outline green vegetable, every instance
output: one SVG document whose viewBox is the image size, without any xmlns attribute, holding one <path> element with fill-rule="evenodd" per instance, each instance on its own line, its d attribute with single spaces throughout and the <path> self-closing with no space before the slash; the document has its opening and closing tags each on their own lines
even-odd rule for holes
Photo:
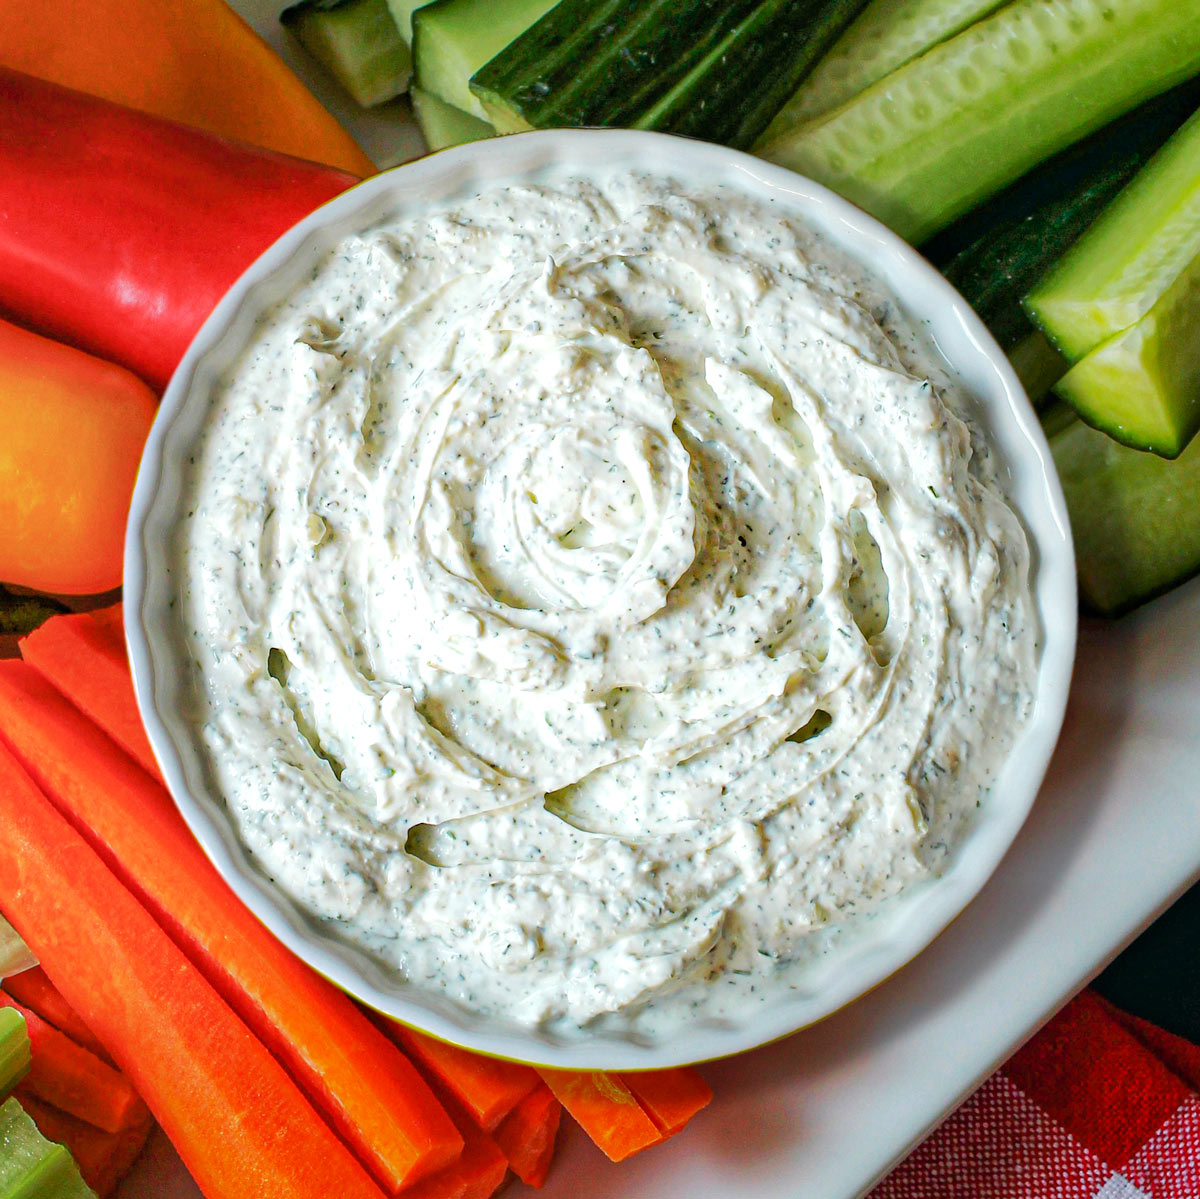
<svg viewBox="0 0 1200 1199">
<path fill-rule="evenodd" d="M 1081 597 L 1090 609 L 1114 617 L 1200 573 L 1200 441 L 1194 442 L 1176 461 L 1124 447 L 1075 418 L 1068 407 L 1060 404 L 1043 418 L 1069 510 L 1074 537 Z"/>
<path fill-rule="evenodd" d="M 1196 113 L 1169 141 L 1027 298 L 1028 312 L 1072 362 L 1143 318 L 1200 252 L 1200 113 Z"/>
<path fill-rule="evenodd" d="M 36 628 L 48 618 L 67 610 L 64 605 L 41 595 L 16 594 L 0 585 L 0 634 L 23 636 Z M 4 942 L 0 936 L 0 946 Z"/>
<path fill-rule="evenodd" d="M 14 1008 L 0 1007 L 0 1099 L 4 1099 L 28 1071 L 31 1061 L 30 1042 L 24 1018 Z"/>
<path fill-rule="evenodd" d="M 910 241 L 921 242 L 1033 166 L 1146 99 L 1200 72 L 1200 20 L 1193 0 L 1016 0 L 896 71 L 833 113 L 761 147 L 761 156 L 812 176 L 866 208 Z"/>
<path fill-rule="evenodd" d="M 812 66 L 863 6 L 866 0 L 601 0 L 564 0 L 476 73 L 470 85 L 498 130 L 588 126 L 629 126 L 687 134 L 738 146 L 749 145 Z"/>
<path fill-rule="evenodd" d="M 650 109 L 632 123 L 637 127 L 703 138 L 742 149 L 752 146 L 779 109 L 863 7 L 866 0 L 766 0 Z"/>
<path fill-rule="evenodd" d="M 413 14 L 413 54 L 416 85 L 421 89 L 448 104 L 483 120 L 488 119 L 479 100 L 470 90 L 469 79 L 485 64 L 553 7 L 555 0 L 436 0 L 416 8 Z"/>
<path fill-rule="evenodd" d="M 873 0 L 836 42 L 805 81 L 780 110 L 762 135 L 764 144 L 835 109 L 899 67 L 994 11 L 1007 0 Z"/>
<path fill-rule="evenodd" d="M 921 248 L 924 254 L 938 267 L 971 304 L 1003 347 L 1010 350 L 1033 331 L 1021 302 L 1105 209 L 1107 205 L 1193 113 L 1200 102 L 1200 79 L 1195 79 L 1155 98 L 1032 170 Z"/>
<path fill-rule="evenodd" d="M 84 1183 L 69 1153 L 63 1146 L 47 1141 L 15 1099 L 10 1099 L 0 1107 L 0 1199 L 95 1199 L 94 1193 Z"/>
<path fill-rule="evenodd" d="M 0 915 L 0 980 L 14 974 L 19 973 L 38 964 L 38 960 L 13 927 Z"/>
<path fill-rule="evenodd" d="M 318 61 L 324 65 L 359 105 L 369 107 L 385 102 L 407 90 L 411 74 L 411 56 L 394 23 L 385 0 L 303 0 L 283 11 L 280 20 Z"/>
<path fill-rule="evenodd" d="M 429 2 L 429 0 L 387 0 L 388 7 L 400 35 L 405 44 L 411 47 L 413 39 L 413 17 L 416 10 Z"/>
<path fill-rule="evenodd" d="M 493 136 L 496 132 L 489 124 L 440 100 L 418 88 L 413 88 L 410 93 L 415 117 L 430 151 L 435 151 Z"/>
<path fill-rule="evenodd" d="M 1196 257 L 1137 323 L 1086 355 L 1057 383 L 1056 390 L 1088 422 L 1124 444 L 1171 458 L 1177 457 L 1200 429 L 1200 256 Z"/>
<path fill-rule="evenodd" d="M 1069 369 L 1069 365 L 1038 330 L 1031 329 L 1026 337 L 1007 349 L 1007 355 L 1031 402 L 1040 410 L 1048 401 L 1053 387 Z"/>
</svg>

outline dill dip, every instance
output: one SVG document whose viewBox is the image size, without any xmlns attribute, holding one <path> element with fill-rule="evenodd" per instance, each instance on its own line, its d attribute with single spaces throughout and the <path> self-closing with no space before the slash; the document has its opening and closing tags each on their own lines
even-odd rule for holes
<svg viewBox="0 0 1200 1199">
<path fill-rule="evenodd" d="M 1002 495 L 971 405 L 893 298 L 852 261 L 779 207 L 727 187 L 626 171 L 575 176 L 560 170 L 529 186 L 492 186 L 414 217 L 398 212 L 339 242 L 287 299 L 268 312 L 219 386 L 191 467 L 179 549 L 184 613 L 209 771 L 248 850 L 278 886 L 342 937 L 363 946 L 414 989 L 513 1024 L 561 1032 L 612 1027 L 641 1032 L 738 1011 L 791 985 L 891 897 L 939 875 L 967 832 L 1031 707 L 1039 647 L 1023 530 Z"/>
</svg>

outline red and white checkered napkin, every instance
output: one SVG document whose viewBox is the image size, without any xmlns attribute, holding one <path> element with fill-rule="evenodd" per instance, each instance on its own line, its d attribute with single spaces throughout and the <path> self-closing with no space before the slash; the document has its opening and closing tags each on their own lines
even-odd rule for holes
<svg viewBox="0 0 1200 1199">
<path fill-rule="evenodd" d="M 870 1199 L 1200 1199 L 1200 1048 L 1113 1008 L 1093 992 L 1084 992 L 1061 1012 L 871 1193 Z"/>
</svg>

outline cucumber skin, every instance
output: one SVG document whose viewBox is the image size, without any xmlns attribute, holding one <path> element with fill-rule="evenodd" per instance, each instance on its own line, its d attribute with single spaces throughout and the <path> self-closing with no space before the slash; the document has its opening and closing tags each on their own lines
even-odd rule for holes
<svg viewBox="0 0 1200 1199">
<path fill-rule="evenodd" d="M 1015 1 L 899 70 L 825 118 L 761 148 L 760 156 L 804 173 L 842 193 L 914 243 L 920 243 L 1037 163 L 1141 102 L 1200 72 L 1200 13 L 1194 0 L 1035 0 Z M 992 71 L 992 78 L 980 80 L 981 67 Z"/>
<path fill-rule="evenodd" d="M 1198 77 L 1150 100 L 1025 175 L 921 248 L 982 318 L 1003 348 L 1010 349 L 1031 333 L 1033 326 L 1021 304 L 1025 296 L 1094 222 L 1103 209 L 1200 106 L 1200 81 Z"/>
<path fill-rule="evenodd" d="M 737 149 L 748 149 L 753 145 L 787 99 L 866 5 L 865 0 L 780 0 L 775 4 L 767 3 L 760 6 L 766 18 L 757 35 L 721 58 L 719 74 L 706 73 L 694 97 L 686 94 L 658 109 L 654 120 L 640 120 L 636 126 L 719 142 Z"/>
<path fill-rule="evenodd" d="M 685 75 L 697 58 L 750 10 L 756 0 L 608 0 L 598 5 L 592 0 L 563 0 L 472 77 L 471 88 L 500 129 L 622 125 L 631 121 L 646 104 Z"/>
<path fill-rule="evenodd" d="M 830 112 L 908 62 L 991 13 L 1007 0 L 873 0 L 849 27 L 780 110 L 762 135 L 764 144 Z"/>
<path fill-rule="evenodd" d="M 1109 617 L 1119 616 L 1200 574 L 1200 441 L 1193 442 L 1179 459 L 1169 460 L 1124 447 L 1074 417 L 1063 404 L 1042 417 L 1067 503 L 1074 538 L 1081 599 L 1088 610 Z"/>
</svg>

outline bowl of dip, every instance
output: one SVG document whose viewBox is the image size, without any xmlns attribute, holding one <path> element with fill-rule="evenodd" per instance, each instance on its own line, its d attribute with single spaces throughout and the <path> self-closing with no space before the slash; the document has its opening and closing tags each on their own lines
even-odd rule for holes
<svg viewBox="0 0 1200 1199">
<path fill-rule="evenodd" d="M 126 554 L 126 627 L 140 708 L 170 791 L 197 838 L 238 895 L 298 956 L 369 1005 L 435 1035 L 484 1052 L 570 1068 L 658 1068 L 740 1052 L 817 1021 L 878 983 L 920 951 L 977 893 L 1018 832 L 1039 788 L 1063 718 L 1075 643 L 1074 564 L 1065 507 L 1040 426 L 1006 359 L 966 304 L 924 260 L 884 227 L 821 186 L 733 150 L 662 135 L 618 130 L 522 134 L 447 151 L 369 179 L 299 223 L 251 267 L 204 324 L 165 393 L 134 494 Z"/>
</svg>

